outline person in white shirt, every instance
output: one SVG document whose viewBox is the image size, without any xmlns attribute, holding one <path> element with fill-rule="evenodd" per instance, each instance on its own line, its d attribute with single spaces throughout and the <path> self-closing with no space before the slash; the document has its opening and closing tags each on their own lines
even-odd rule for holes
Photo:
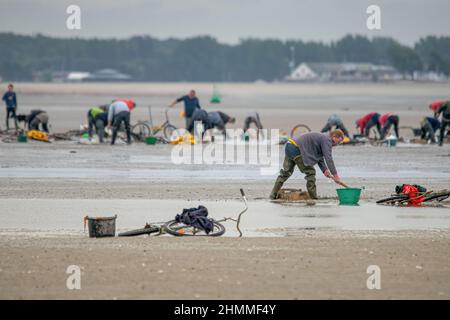
<svg viewBox="0 0 450 320">
<path fill-rule="evenodd" d="M 112 128 L 110 127 L 113 126 L 113 131 L 112 136 L 111 145 L 114 145 L 117 135 L 117 133 L 120 128 L 122 121 L 124 124 L 127 136 L 127 143 L 130 144 L 131 142 L 130 117 L 130 111 L 137 105 L 131 100 L 116 100 L 109 106 L 108 115 L 108 128 Z"/>
</svg>

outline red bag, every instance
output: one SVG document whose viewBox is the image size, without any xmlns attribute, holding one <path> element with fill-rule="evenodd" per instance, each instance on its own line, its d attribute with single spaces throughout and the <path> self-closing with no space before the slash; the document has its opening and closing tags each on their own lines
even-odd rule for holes
<svg viewBox="0 0 450 320">
<path fill-rule="evenodd" d="M 408 196 L 410 200 L 407 202 L 412 205 L 419 205 L 423 202 L 424 198 L 424 197 L 419 195 L 419 189 L 416 187 L 408 184 L 404 184 L 401 192 L 403 194 L 409 195 Z"/>
</svg>

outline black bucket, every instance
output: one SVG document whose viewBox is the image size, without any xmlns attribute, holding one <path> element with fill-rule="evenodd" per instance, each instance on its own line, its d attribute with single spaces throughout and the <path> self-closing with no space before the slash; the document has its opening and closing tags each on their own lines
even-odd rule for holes
<svg viewBox="0 0 450 320">
<path fill-rule="evenodd" d="M 84 219 L 86 226 L 86 220 L 88 224 L 89 237 L 93 238 L 102 237 L 114 237 L 116 230 L 115 221 L 116 223 L 117 214 L 113 217 L 90 217 L 86 216 Z"/>
</svg>

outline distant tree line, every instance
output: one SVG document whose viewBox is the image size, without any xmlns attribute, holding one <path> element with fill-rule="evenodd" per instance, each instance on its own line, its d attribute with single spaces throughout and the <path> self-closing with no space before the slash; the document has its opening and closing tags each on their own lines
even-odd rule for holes
<svg viewBox="0 0 450 320">
<path fill-rule="evenodd" d="M 0 33 L 0 75 L 5 80 L 15 81 L 19 80 L 28 81 L 33 79 L 36 74 L 50 74 L 59 71 L 93 71 L 105 68 L 112 68 L 130 75 L 137 81 L 250 81 L 261 80 L 270 81 L 282 79 L 290 72 L 289 63 L 293 52 L 296 63 L 305 62 L 367 62 L 375 64 L 388 64 L 405 74 L 410 74 L 415 71 L 434 71 L 450 75 L 450 37 L 440 37 L 430 36 L 421 39 L 412 47 L 405 46 L 390 38 L 369 38 L 357 35 L 348 35 L 337 41 L 328 44 L 316 42 L 245 39 L 234 45 L 223 44 L 208 36 L 201 36 L 183 40 L 175 39 L 160 40 L 147 36 L 133 37 L 125 40 L 109 39 L 61 39 L 41 35 L 27 36 L 8 33 Z"/>
</svg>

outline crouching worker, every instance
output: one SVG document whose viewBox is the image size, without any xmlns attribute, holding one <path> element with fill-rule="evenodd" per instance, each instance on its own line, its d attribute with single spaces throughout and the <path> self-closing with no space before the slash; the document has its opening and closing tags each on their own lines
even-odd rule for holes
<svg viewBox="0 0 450 320">
<path fill-rule="evenodd" d="M 441 129 L 441 123 L 438 119 L 431 117 L 425 117 L 421 122 L 421 139 L 428 141 L 426 142 L 430 141 L 431 145 L 436 143 L 436 139 L 435 135 L 437 130 Z"/>
<path fill-rule="evenodd" d="M 251 124 L 253 123 L 256 127 L 258 131 L 258 136 L 261 129 L 262 131 L 263 127 L 262 123 L 260 119 L 259 113 L 255 112 L 250 112 L 246 117 L 244 121 L 244 129 L 243 127 L 244 134 L 249 129 Z"/>
<path fill-rule="evenodd" d="M 88 130 L 89 138 L 91 141 L 93 134 L 94 127 L 99 138 L 99 142 L 102 143 L 104 142 L 104 131 L 107 124 L 108 112 L 107 114 L 108 109 L 108 105 L 101 105 L 103 106 L 95 107 L 90 109 L 87 116 L 88 120 Z"/>
<path fill-rule="evenodd" d="M 235 118 L 228 115 L 220 111 L 216 111 L 212 112 L 209 112 L 208 115 L 209 124 L 211 128 L 215 128 L 222 132 L 222 133 L 226 138 L 226 126 L 229 122 L 231 124 L 235 123 Z"/>
<path fill-rule="evenodd" d="M 38 130 L 39 132 L 39 128 L 41 125 L 43 131 L 47 133 L 49 133 L 48 125 L 49 119 L 48 113 L 42 110 L 31 110 L 30 114 L 28 115 L 18 115 L 16 119 L 20 122 L 24 122 L 25 123 L 24 127 L 27 128 L 28 126 L 28 130 Z"/>
<path fill-rule="evenodd" d="M 314 165 L 318 164 L 323 173 L 326 177 L 331 178 L 338 184 L 342 183 L 335 167 L 332 155 L 332 147 L 342 142 L 344 138 L 344 134 L 341 130 L 337 129 L 328 134 L 312 132 L 301 135 L 297 138 L 289 140 L 285 148 L 285 157 L 282 168 L 270 195 L 270 199 L 276 199 L 280 190 L 284 183 L 293 173 L 295 166 L 305 175 L 307 190 L 310 198 L 317 199 L 316 182 L 316 173 Z"/>
<path fill-rule="evenodd" d="M 376 126 L 378 133 L 381 138 L 382 135 L 381 130 L 381 126 L 379 122 L 380 114 L 375 112 L 374 112 L 367 114 L 356 121 L 356 127 L 360 129 L 360 134 L 367 138 L 369 138 L 371 127 L 372 129 L 375 125 Z"/>
<path fill-rule="evenodd" d="M 394 131 L 397 138 L 397 139 L 400 138 L 399 133 L 399 116 L 391 113 L 386 113 L 382 115 L 381 115 L 379 119 L 379 123 L 382 129 L 381 130 L 381 140 L 385 139 L 386 136 L 392 126 L 394 127 Z"/>
<path fill-rule="evenodd" d="M 201 122 L 202 126 L 203 124 L 202 139 L 207 129 L 208 130 L 212 128 L 209 119 L 208 114 L 205 110 L 197 108 L 193 113 L 192 116 L 191 121 L 189 125 L 187 130 L 193 135 L 195 135 L 195 131 L 197 130 L 196 125 L 197 123 Z"/>
<path fill-rule="evenodd" d="M 335 127 L 335 129 L 339 129 L 342 130 L 342 131 L 346 137 L 350 137 L 348 131 L 343 123 L 342 119 L 336 114 L 332 114 L 328 119 L 326 124 L 324 127 L 321 131 L 323 133 L 330 131 Z"/>
<path fill-rule="evenodd" d="M 440 106 L 435 113 L 435 117 L 438 119 L 442 114 L 440 132 L 439 142 L 439 146 L 443 146 L 444 139 L 445 137 L 448 133 L 446 129 L 448 126 L 450 129 L 450 101 L 444 101 Z"/>
<path fill-rule="evenodd" d="M 113 131 L 112 136 L 111 145 L 114 145 L 119 130 L 122 122 L 124 123 L 125 128 L 127 136 L 127 143 L 131 144 L 130 116 L 130 111 L 135 108 L 136 104 L 131 100 L 116 100 L 109 106 L 108 115 L 108 128 L 111 128 L 113 125 Z"/>
</svg>

